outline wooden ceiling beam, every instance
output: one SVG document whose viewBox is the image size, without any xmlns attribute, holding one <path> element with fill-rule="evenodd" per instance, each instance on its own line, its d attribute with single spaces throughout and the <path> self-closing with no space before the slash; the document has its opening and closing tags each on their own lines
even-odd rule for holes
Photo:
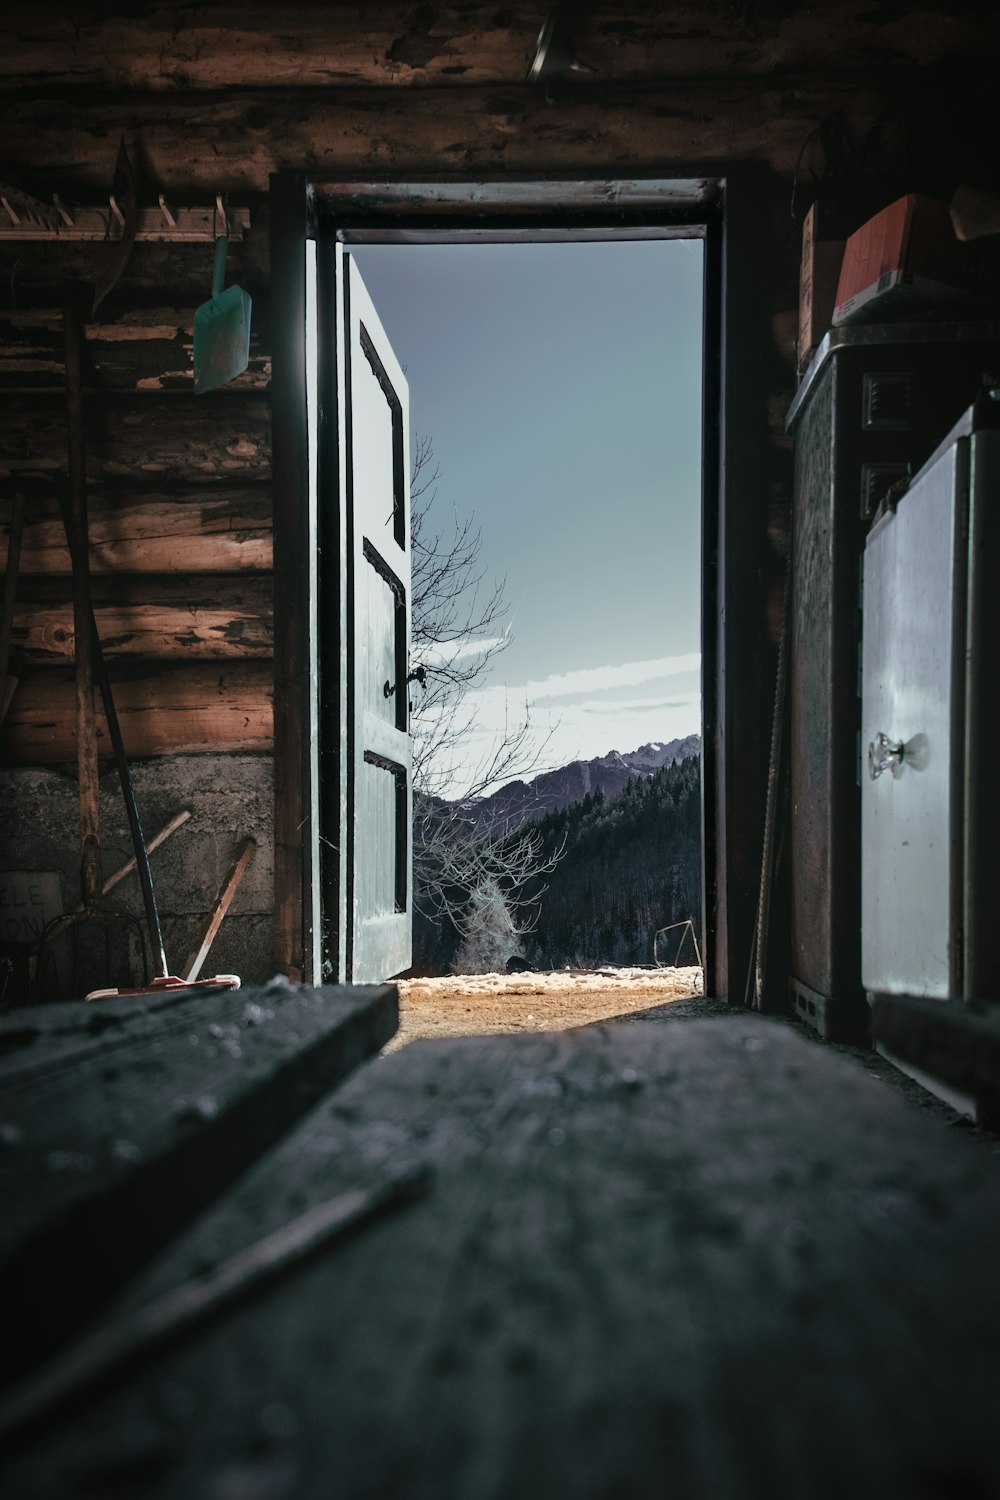
<svg viewBox="0 0 1000 1500">
<path fill-rule="evenodd" d="M 343 180 L 350 176 L 592 172 L 599 161 L 605 171 L 658 171 L 667 166 L 701 170 L 744 161 L 768 162 L 775 171 L 794 172 L 806 137 L 831 111 L 843 111 L 854 129 L 865 132 L 886 106 L 882 91 L 854 80 L 770 86 L 757 81 L 685 83 L 647 92 L 601 85 L 587 92 L 555 88 L 548 97 L 537 87 L 449 90 L 306 90 L 178 96 L 156 94 L 13 100 L 6 111 L 3 149 L 22 186 L 40 196 L 52 191 L 93 192 L 109 182 L 123 133 L 146 183 L 166 192 L 265 192 L 271 172 L 297 170 Z"/>
<path fill-rule="evenodd" d="M 237 87 L 456 87 L 523 82 L 548 5 L 391 4 L 265 3 L 251 7 L 209 0 L 194 7 L 160 3 L 136 8 L 72 1 L 37 7 L 21 16 L 0 53 L 0 83 L 6 90 L 81 86 L 106 90 L 188 91 Z M 694 77 L 765 77 L 801 71 L 919 66 L 996 42 L 998 20 L 974 0 L 927 0 L 917 7 L 823 0 L 806 7 L 776 0 L 751 6 L 732 4 L 730 0 L 631 1 L 626 5 L 598 1 L 571 15 L 568 30 L 578 56 L 606 79 L 617 82 Z M 589 83 L 579 76 L 573 86 L 586 89 Z"/>
</svg>

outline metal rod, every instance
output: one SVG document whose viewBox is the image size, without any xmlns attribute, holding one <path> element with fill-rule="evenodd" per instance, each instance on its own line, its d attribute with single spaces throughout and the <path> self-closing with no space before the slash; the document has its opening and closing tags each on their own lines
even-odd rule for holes
<svg viewBox="0 0 1000 1500">
<path fill-rule="evenodd" d="M 120 222 L 109 214 L 109 207 L 74 206 L 71 213 L 60 200 L 52 208 L 39 204 L 40 213 L 29 216 L 18 211 L 12 199 L 6 195 L 0 199 L 0 205 L 5 211 L 0 218 L 0 241 L 106 242 L 109 237 L 109 216 L 113 229 L 111 239 L 114 244 L 120 237 Z M 134 239 L 145 241 L 187 243 L 210 243 L 215 241 L 216 208 L 212 207 L 176 208 L 158 205 L 154 208 L 139 208 Z M 250 225 L 250 209 L 228 207 L 227 212 L 230 242 L 241 241 Z"/>
</svg>

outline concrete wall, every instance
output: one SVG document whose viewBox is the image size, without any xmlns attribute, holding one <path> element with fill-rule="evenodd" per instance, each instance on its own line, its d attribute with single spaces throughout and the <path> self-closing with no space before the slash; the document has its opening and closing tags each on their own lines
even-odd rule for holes
<svg viewBox="0 0 1000 1500">
<path fill-rule="evenodd" d="M 270 755 L 202 754 L 139 762 L 132 768 L 137 798 L 147 839 L 184 808 L 192 817 L 150 856 L 170 971 L 178 973 L 195 945 L 243 837 L 252 836 L 258 844 L 202 973 L 234 972 L 247 984 L 265 981 L 271 975 L 273 846 L 273 763 Z M 75 779 L 57 770 L 40 767 L 0 768 L 0 873 L 0 904 L 0 942 L 26 935 L 44 919 L 56 914 L 51 908 L 52 892 L 61 893 L 61 908 L 68 911 L 79 899 L 79 838 Z M 109 770 L 101 781 L 102 848 L 105 879 L 133 853 L 116 771 Z M 118 885 L 104 903 L 110 907 L 144 915 L 138 876 L 133 873 Z M 45 881 L 13 880 L 11 873 L 51 877 Z"/>
</svg>

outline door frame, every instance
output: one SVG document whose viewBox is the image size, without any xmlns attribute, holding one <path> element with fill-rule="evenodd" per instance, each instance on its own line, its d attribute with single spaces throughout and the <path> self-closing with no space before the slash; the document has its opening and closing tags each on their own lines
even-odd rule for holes
<svg viewBox="0 0 1000 1500">
<path fill-rule="evenodd" d="M 307 983 L 344 980 L 344 764 L 333 721 L 346 704 L 340 564 L 344 534 L 341 418 L 333 389 L 319 390 L 319 489 L 341 501 L 319 506 L 310 487 L 305 335 L 305 246 L 317 240 L 320 316 L 337 317 L 333 270 L 334 246 L 352 243 L 699 237 L 705 240 L 703 371 L 702 607 L 702 829 L 703 951 L 706 992 L 743 1004 L 757 905 L 770 703 L 766 618 L 768 462 L 766 314 L 761 295 L 767 240 L 768 172 L 745 166 L 737 172 L 624 177 L 357 180 L 332 181 L 303 173 L 280 173 L 271 178 L 272 394 L 274 516 L 274 741 L 275 771 L 274 960 L 278 970 Z"/>
</svg>

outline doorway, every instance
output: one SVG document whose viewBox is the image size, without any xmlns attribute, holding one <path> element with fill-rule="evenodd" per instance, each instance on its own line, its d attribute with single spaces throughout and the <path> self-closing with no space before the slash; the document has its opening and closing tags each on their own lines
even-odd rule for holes
<svg viewBox="0 0 1000 1500">
<path fill-rule="evenodd" d="M 703 237 L 705 248 L 705 437 L 702 510 L 703 938 L 707 986 L 716 994 L 725 994 L 732 960 L 752 920 L 752 894 L 729 874 L 737 845 L 745 868 L 756 836 L 756 808 L 745 808 L 739 820 L 727 816 L 726 796 L 732 782 L 754 776 L 760 714 L 759 665 L 728 679 L 724 670 L 740 620 L 723 595 L 747 596 L 752 571 L 737 576 L 727 559 L 747 561 L 746 540 L 762 510 L 747 501 L 760 473 L 752 464 L 750 433 L 756 394 L 748 388 L 738 408 L 730 390 L 742 362 L 727 332 L 739 322 L 751 339 L 749 265 L 734 254 L 740 239 L 723 210 L 734 197 L 732 185 L 709 178 L 629 181 L 363 184 L 317 183 L 300 177 L 275 179 L 272 188 L 272 273 L 275 279 L 274 461 L 281 510 L 276 509 L 275 559 L 277 660 L 275 706 L 278 811 L 276 815 L 276 950 L 288 971 L 299 958 L 304 976 L 348 977 L 342 933 L 331 931 L 330 916 L 344 857 L 343 798 L 320 795 L 320 785 L 337 789 L 336 748 L 322 730 L 331 726 L 346 690 L 333 641 L 312 649 L 339 598 L 335 571 L 343 542 L 336 518 L 309 496 L 303 334 L 295 328 L 305 302 L 303 246 L 314 241 L 321 307 L 336 256 L 364 244 L 494 243 Z M 318 407 L 330 421 L 339 421 L 334 390 L 319 390 Z M 735 483 L 738 446 L 743 494 L 739 514 L 728 500 Z M 730 750 L 743 737 L 750 748 L 735 772 Z M 334 299 L 327 297 L 327 314 L 337 316 Z"/>
<path fill-rule="evenodd" d="M 414 691 L 413 971 L 420 976 L 504 970 L 507 964 L 541 970 L 696 966 L 701 932 L 700 812 L 701 438 L 703 239 L 697 232 L 687 239 L 596 239 L 525 243 L 351 244 L 349 252 L 407 377 L 411 417 L 413 628 L 410 666 L 425 674 Z"/>
</svg>

